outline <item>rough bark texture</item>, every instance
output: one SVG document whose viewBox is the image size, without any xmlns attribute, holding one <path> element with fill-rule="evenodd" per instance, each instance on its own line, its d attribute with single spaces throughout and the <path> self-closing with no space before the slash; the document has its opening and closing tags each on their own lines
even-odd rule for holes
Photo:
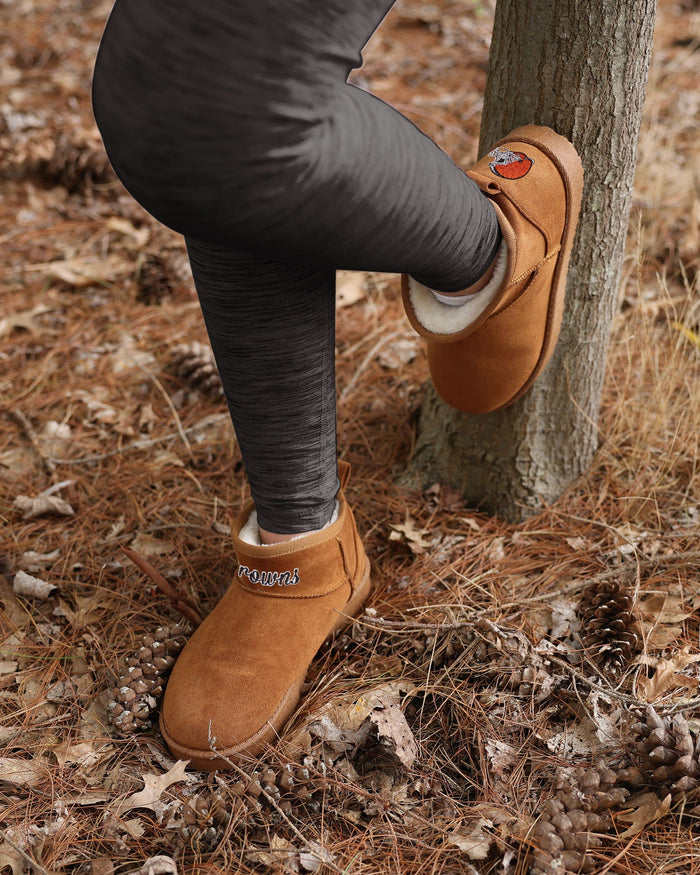
<svg viewBox="0 0 700 875">
<path fill-rule="evenodd" d="M 573 141 L 582 158 L 586 177 L 582 213 L 570 266 L 565 313 L 559 343 L 544 373 L 526 396 L 504 411 L 478 416 L 465 415 L 443 404 L 429 384 L 421 412 L 418 442 L 405 481 L 415 486 L 439 480 L 462 488 L 469 503 L 516 522 L 556 499 L 571 482 L 588 468 L 598 445 L 597 425 L 607 348 L 616 307 L 619 278 L 627 230 L 638 139 L 652 44 L 656 0 L 528 0 L 497 0 L 479 151 L 484 154 L 492 142 L 520 124 L 536 123 L 550 126 Z"/>
</svg>

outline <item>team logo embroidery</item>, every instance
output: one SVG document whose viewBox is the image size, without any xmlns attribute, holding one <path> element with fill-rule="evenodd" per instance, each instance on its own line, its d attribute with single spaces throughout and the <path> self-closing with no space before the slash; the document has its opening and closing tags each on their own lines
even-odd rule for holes
<svg viewBox="0 0 700 875">
<path fill-rule="evenodd" d="M 244 565 L 239 565 L 238 570 L 238 577 L 245 577 L 253 584 L 260 584 L 267 587 L 295 585 L 299 583 L 298 567 L 292 571 L 278 572 L 268 572 L 252 569 Z"/>
<path fill-rule="evenodd" d="M 497 147 L 489 153 L 489 157 L 495 159 L 488 164 L 492 172 L 501 178 L 513 180 L 522 178 L 528 173 L 534 163 L 533 160 L 523 153 L 514 151 L 501 147 Z"/>
</svg>

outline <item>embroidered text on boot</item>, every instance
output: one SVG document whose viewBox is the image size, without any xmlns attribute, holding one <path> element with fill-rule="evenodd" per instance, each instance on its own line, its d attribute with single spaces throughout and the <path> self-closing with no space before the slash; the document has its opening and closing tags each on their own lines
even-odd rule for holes
<svg viewBox="0 0 700 875">
<path fill-rule="evenodd" d="M 239 564 L 238 571 L 238 577 L 246 576 L 251 583 L 271 587 L 276 585 L 283 586 L 295 585 L 299 583 L 298 567 L 293 569 L 295 570 L 282 572 L 260 571 L 256 569 L 251 569 L 247 566 Z"/>
</svg>

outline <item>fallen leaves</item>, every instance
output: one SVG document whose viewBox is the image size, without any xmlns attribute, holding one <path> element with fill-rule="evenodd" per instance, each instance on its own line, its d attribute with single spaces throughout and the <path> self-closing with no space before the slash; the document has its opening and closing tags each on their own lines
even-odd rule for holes
<svg viewBox="0 0 700 875">
<path fill-rule="evenodd" d="M 278 834 L 273 833 L 270 838 L 268 849 L 257 849 L 249 852 L 245 855 L 249 862 L 276 870 L 295 873 L 304 872 L 318 873 L 325 864 L 333 864 L 335 858 L 330 852 L 317 842 L 307 842 L 305 849 L 299 850 L 294 844 Z"/>
<path fill-rule="evenodd" d="M 364 299 L 367 293 L 367 279 L 368 275 L 366 272 L 358 271 L 339 270 L 336 274 L 336 306 L 338 309 L 350 306 Z"/>
<path fill-rule="evenodd" d="M 19 786 L 37 786 L 47 781 L 48 769 L 46 764 L 31 760 L 22 759 L 15 757 L 0 757 L 0 783 L 4 782 Z"/>
<path fill-rule="evenodd" d="M 179 875 L 175 861 L 170 857 L 163 855 L 159 855 L 148 859 L 140 868 L 126 873 L 126 875 Z"/>
<path fill-rule="evenodd" d="M 692 690 L 697 694 L 699 683 L 698 676 L 689 676 L 682 673 L 687 666 L 700 661 L 700 653 L 692 653 L 685 648 L 669 658 L 662 658 L 646 657 L 645 662 L 656 669 L 652 677 L 640 676 L 637 683 L 637 692 L 642 701 L 650 703 L 656 702 L 672 690 Z"/>
<path fill-rule="evenodd" d="M 102 259 L 91 255 L 64 259 L 42 264 L 27 265 L 25 270 L 39 272 L 50 280 L 59 280 L 74 288 L 81 288 L 96 284 L 109 284 L 134 272 L 134 263 L 116 254 L 109 254 Z"/>
<path fill-rule="evenodd" d="M 407 512 L 404 524 L 392 524 L 389 536 L 389 541 L 397 541 L 405 543 L 414 555 L 422 555 L 432 544 L 425 536 L 429 534 L 428 530 L 423 528 L 419 528 L 415 521 Z"/>
<path fill-rule="evenodd" d="M 618 835 L 619 839 L 626 839 L 638 833 L 646 826 L 665 816 L 670 810 L 672 797 L 670 793 L 660 800 L 654 792 L 646 792 L 628 800 L 625 807 L 630 809 L 617 814 L 618 819 L 632 825 Z"/>
<path fill-rule="evenodd" d="M 128 797 L 116 803 L 113 810 L 115 815 L 120 816 L 135 808 L 145 808 L 157 813 L 163 810 L 165 804 L 161 802 L 161 796 L 171 785 L 183 781 L 190 781 L 192 777 L 185 771 L 189 761 L 178 760 L 170 770 L 161 775 L 149 774 L 143 775 L 144 788 Z"/>
<path fill-rule="evenodd" d="M 493 827 L 493 823 L 483 818 L 479 818 L 474 824 L 468 833 L 452 832 L 448 833 L 448 843 L 454 846 L 467 855 L 470 860 L 485 860 L 489 854 L 491 846 L 494 840 L 493 836 L 483 830 L 484 827 Z"/>
<path fill-rule="evenodd" d="M 45 492 L 33 497 L 22 495 L 17 495 L 13 502 L 13 507 L 22 512 L 24 520 L 32 519 L 38 517 L 46 515 L 67 516 L 74 516 L 75 512 L 71 505 L 59 496 L 49 494 Z"/>
<path fill-rule="evenodd" d="M 41 599 L 47 599 L 52 593 L 58 589 L 56 585 L 45 581 L 21 570 L 16 573 L 13 583 L 13 589 L 16 595 Z"/>
<path fill-rule="evenodd" d="M 30 309 L 8 314 L 0 320 L 0 337 L 10 334 L 14 329 L 21 329 L 28 332 L 33 333 L 40 331 L 42 327 L 36 320 L 36 317 L 44 314 L 50 312 L 53 308 L 44 304 L 40 304 Z"/>
</svg>

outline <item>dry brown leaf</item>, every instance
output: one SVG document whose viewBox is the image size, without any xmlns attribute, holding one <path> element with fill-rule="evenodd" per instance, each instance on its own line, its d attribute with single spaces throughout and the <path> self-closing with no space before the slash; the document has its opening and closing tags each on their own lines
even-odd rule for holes
<svg viewBox="0 0 700 875">
<path fill-rule="evenodd" d="M 13 674 L 17 671 L 18 667 L 18 662 L 14 660 L 0 660 L 0 675 L 4 675 Z"/>
<path fill-rule="evenodd" d="M 173 784 L 182 781 L 189 781 L 191 777 L 185 770 L 189 761 L 179 760 L 169 771 L 161 775 L 143 774 L 144 788 L 116 804 L 113 811 L 118 817 L 135 808 L 146 808 L 155 812 L 162 793 Z"/>
<path fill-rule="evenodd" d="M 13 506 L 22 512 L 24 520 L 30 519 L 45 515 L 74 516 L 75 512 L 68 502 L 56 495 L 48 495 L 43 493 L 34 497 L 19 495 L 14 499 Z"/>
<path fill-rule="evenodd" d="M 38 305 L 31 309 L 7 315 L 0 320 L 0 337 L 10 334 L 15 328 L 20 328 L 30 332 L 40 331 L 41 327 L 34 320 L 36 316 L 49 312 L 53 308 L 42 304 Z"/>
<path fill-rule="evenodd" d="M 85 258 L 76 257 L 43 264 L 28 265 L 27 270 L 38 270 L 48 278 L 59 280 L 74 287 L 83 287 L 96 284 L 108 284 L 133 272 L 134 264 L 115 254 L 111 254 L 103 259 L 97 259 L 93 256 Z"/>
<path fill-rule="evenodd" d="M 557 597 L 552 599 L 549 604 L 551 608 L 551 627 L 550 636 L 553 640 L 565 638 L 573 631 L 577 630 L 580 624 L 578 617 L 577 606 L 575 602 L 571 599 L 566 597 Z"/>
<path fill-rule="evenodd" d="M 147 244 L 151 233 L 149 228 L 145 226 L 139 229 L 126 219 L 115 217 L 110 217 L 106 224 L 107 229 L 114 231 L 130 239 L 135 249 L 141 249 Z"/>
<path fill-rule="evenodd" d="M 0 757 L 0 782 L 6 782 L 18 786 L 36 786 L 47 780 L 48 771 L 45 765 L 34 761 L 11 757 Z"/>
<path fill-rule="evenodd" d="M 27 572 L 31 572 L 39 570 L 52 564 L 60 557 L 61 553 L 60 548 L 48 553 L 41 553 L 34 551 L 27 551 L 22 554 L 17 564 L 20 569 Z"/>
<path fill-rule="evenodd" d="M 371 688 L 365 692 L 359 697 L 346 700 L 344 704 L 339 702 L 335 704 L 329 703 L 331 716 L 337 715 L 336 723 L 344 728 L 358 729 L 373 710 L 379 707 L 389 707 L 399 704 L 403 697 L 413 692 L 417 688 L 414 683 L 404 680 L 396 680 Z"/>
<path fill-rule="evenodd" d="M 511 745 L 497 739 L 486 741 L 485 746 L 492 772 L 498 776 L 504 776 L 517 764 L 517 753 L 515 748 Z"/>
<path fill-rule="evenodd" d="M 393 524 L 389 536 L 389 541 L 404 541 L 414 555 L 420 555 L 424 553 L 427 548 L 431 546 L 431 542 L 425 539 L 424 536 L 429 534 L 427 529 L 422 529 L 418 528 L 416 523 L 408 513 L 403 524 Z"/>
<path fill-rule="evenodd" d="M 130 871 L 125 875 L 179 875 L 175 861 L 171 858 L 163 855 L 159 855 L 148 859 L 140 869 Z"/>
<path fill-rule="evenodd" d="M 338 309 L 347 307 L 365 298 L 367 291 L 367 272 L 339 270 L 336 275 L 336 305 Z"/>
<path fill-rule="evenodd" d="M 9 867 L 13 875 L 23 875 L 27 872 L 25 859 L 20 852 L 6 841 L 3 841 L 0 845 L 0 873 Z"/>
<path fill-rule="evenodd" d="M 86 406 L 90 415 L 90 421 L 108 424 L 112 424 L 118 421 L 120 415 L 114 407 L 107 403 L 105 399 L 109 397 L 109 393 L 106 387 L 100 386 L 96 386 L 90 391 L 80 389 L 76 390 L 71 393 L 71 398 L 83 402 Z"/>
<path fill-rule="evenodd" d="M 618 835 L 618 839 L 625 839 L 637 834 L 647 825 L 663 817 L 670 811 L 672 797 L 670 793 L 661 801 L 655 793 L 647 792 L 628 800 L 627 805 L 634 808 L 630 811 L 625 811 L 617 814 L 616 819 L 630 823 L 630 827 Z"/>
<path fill-rule="evenodd" d="M 684 600 L 682 596 L 668 593 L 655 593 L 635 603 L 635 613 L 640 617 L 647 620 L 653 620 L 664 623 L 680 623 L 692 616 L 692 611 L 683 610 Z"/>
<path fill-rule="evenodd" d="M 389 370 L 399 370 L 406 365 L 411 363 L 416 357 L 418 353 L 418 335 L 409 337 L 398 338 L 387 345 L 378 353 L 378 361 L 381 366 Z"/>
<path fill-rule="evenodd" d="M 379 739 L 391 745 L 392 750 L 406 769 L 410 769 L 413 765 L 418 754 L 418 745 L 402 711 L 396 704 L 374 709 L 369 716 L 370 721 L 376 725 Z"/>
<path fill-rule="evenodd" d="M 600 749 L 600 743 L 594 727 L 590 720 L 584 719 L 567 727 L 564 731 L 548 735 L 543 731 L 539 736 L 545 738 L 545 743 L 547 747 L 560 757 L 567 759 L 581 755 L 588 756 Z"/>
<path fill-rule="evenodd" d="M 269 850 L 261 849 L 250 851 L 245 855 L 248 861 L 260 866 L 264 866 L 278 870 L 284 867 L 285 872 L 299 872 L 299 861 L 296 847 L 283 837 L 274 834 L 270 837 Z"/>
<path fill-rule="evenodd" d="M 674 688 L 682 687 L 689 689 L 698 689 L 698 678 L 681 674 L 682 670 L 690 664 L 700 661 L 700 653 L 690 653 L 685 649 L 668 659 L 650 659 L 646 661 L 656 668 L 655 673 L 652 678 L 640 677 L 637 684 L 637 692 L 641 700 L 652 703 Z"/>
<path fill-rule="evenodd" d="M 41 599 L 45 599 L 49 597 L 51 593 L 59 589 L 56 585 L 45 581 L 20 570 L 15 575 L 13 582 L 13 590 L 17 595 Z"/>
<path fill-rule="evenodd" d="M 123 334 L 119 346 L 111 355 L 112 370 L 114 374 L 119 374 L 123 375 L 133 371 L 146 369 L 155 362 L 155 358 L 150 352 L 140 349 L 135 338 L 127 334 Z"/>
<path fill-rule="evenodd" d="M 137 817 L 120 822 L 120 827 L 125 830 L 126 834 L 133 838 L 141 838 L 145 833 L 145 828 L 141 820 Z"/>
<path fill-rule="evenodd" d="M 61 767 L 70 764 L 76 764 L 80 766 L 83 773 L 92 768 L 103 759 L 111 755 L 113 747 L 102 742 L 88 741 L 73 743 L 69 741 L 64 741 L 49 748 Z M 96 744 L 99 744 L 99 750 L 96 750 Z"/>
<path fill-rule="evenodd" d="M 38 442 L 42 452 L 47 456 L 52 457 L 61 457 L 72 440 L 72 431 L 70 427 L 67 423 L 61 423 L 51 420 L 46 422 L 42 431 L 38 436 Z"/>
<path fill-rule="evenodd" d="M 143 557 L 148 557 L 159 556 L 171 553 L 175 550 L 175 546 L 172 542 L 158 538 L 145 533 L 139 532 L 130 544 L 131 549 Z"/>
<path fill-rule="evenodd" d="M 505 540 L 504 536 L 496 536 L 490 543 L 486 551 L 486 554 L 491 562 L 498 562 L 505 558 Z"/>
<path fill-rule="evenodd" d="M 316 842 L 309 840 L 307 849 L 299 852 L 299 860 L 302 870 L 314 873 L 319 871 L 324 864 L 333 864 L 336 858 L 326 849 Z"/>
<path fill-rule="evenodd" d="M 485 860 L 489 853 L 491 845 L 495 839 L 488 833 L 483 832 L 483 826 L 493 826 L 493 823 L 483 818 L 479 818 L 472 828 L 467 834 L 456 832 L 452 832 L 448 834 L 448 840 L 449 844 L 456 846 L 459 850 L 464 852 L 471 860 Z"/>
</svg>

